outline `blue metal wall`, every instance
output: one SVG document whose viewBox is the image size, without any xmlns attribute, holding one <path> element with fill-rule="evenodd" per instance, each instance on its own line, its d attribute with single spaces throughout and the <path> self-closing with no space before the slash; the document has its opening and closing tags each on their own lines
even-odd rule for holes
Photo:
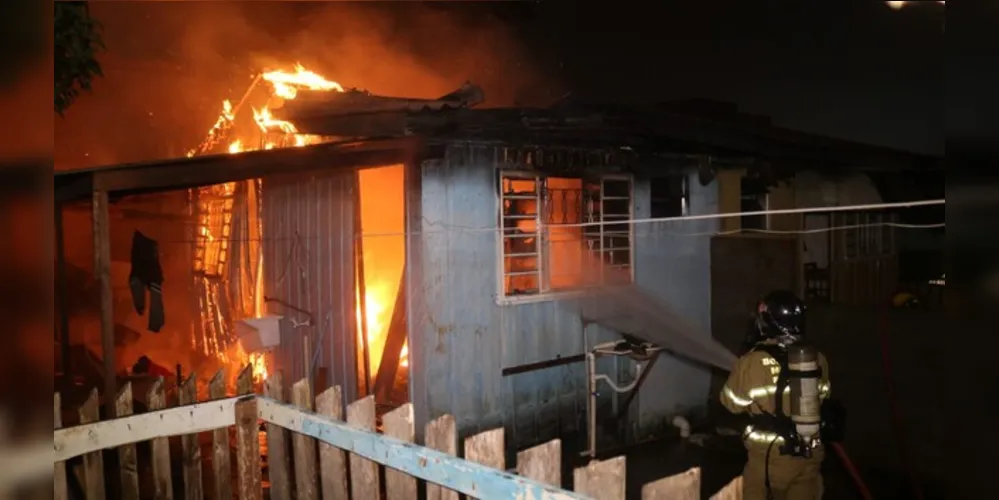
<svg viewBox="0 0 999 500">
<path fill-rule="evenodd" d="M 293 320 L 291 327 L 284 333 L 274 361 L 283 372 L 286 386 L 305 376 L 304 337 L 308 335 L 313 353 L 319 352 L 314 366 L 328 368 L 328 385 L 342 385 L 345 401 L 354 401 L 357 391 L 354 273 L 353 171 L 333 170 L 303 175 L 265 177 L 262 187 L 262 222 L 264 238 L 263 246 L 265 295 L 310 313 L 306 314 L 275 302 L 266 304 L 267 311 Z M 312 321 L 306 324 L 311 313 Z"/>
<path fill-rule="evenodd" d="M 408 169 L 408 255 L 410 310 L 411 395 L 416 409 L 418 429 L 427 421 L 447 412 L 455 416 L 462 436 L 502 425 L 507 429 L 508 445 L 519 447 L 581 429 L 585 422 L 586 379 L 582 362 L 503 378 L 503 368 L 584 353 L 588 345 L 617 337 L 592 325 L 585 332 L 577 313 L 554 301 L 497 306 L 496 177 L 498 154 L 493 146 L 450 146 L 445 159 L 428 161 Z M 669 300 L 710 332 L 710 257 L 708 237 L 679 237 L 657 232 L 660 227 L 636 225 L 636 274 L 640 285 Z M 665 357 L 659 361 L 631 411 L 634 429 L 641 433 L 657 428 L 673 413 L 705 404 L 710 374 L 683 361 Z M 695 213 L 716 212 L 716 189 L 698 185 L 694 174 L 690 184 L 694 190 L 690 206 Z M 647 217 L 650 210 L 648 180 L 635 178 L 635 217 Z M 620 382 L 631 378 L 628 362 L 602 361 L 600 371 L 620 373 Z M 717 224 L 705 221 L 697 229 L 712 230 Z M 613 398 L 603 398 L 612 407 Z"/>
</svg>

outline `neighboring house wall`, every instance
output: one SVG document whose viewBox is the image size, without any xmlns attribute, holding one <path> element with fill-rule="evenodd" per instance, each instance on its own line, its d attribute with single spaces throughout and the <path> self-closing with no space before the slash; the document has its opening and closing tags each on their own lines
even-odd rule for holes
<svg viewBox="0 0 999 500">
<path fill-rule="evenodd" d="M 420 236 L 411 236 L 409 253 L 411 384 L 418 429 L 428 420 L 449 412 L 456 417 L 462 436 L 501 425 L 507 429 L 507 445 L 518 447 L 585 429 L 586 379 L 582 362 L 504 377 L 504 368 L 580 354 L 596 343 L 620 337 L 591 324 L 585 331 L 577 313 L 561 301 L 534 301 L 512 305 L 497 305 L 499 264 L 497 182 L 497 156 L 495 148 L 482 146 L 451 146 L 444 159 L 423 162 L 417 182 L 409 182 L 409 231 L 420 231 Z M 708 332 L 710 325 L 709 255 L 707 237 L 668 236 L 651 223 L 635 227 L 635 271 L 639 284 L 685 311 Z M 631 412 L 630 432 L 646 433 L 664 425 L 672 413 L 702 406 L 707 396 L 708 372 L 667 356 L 656 365 Z M 691 209 L 696 213 L 712 213 L 718 209 L 714 184 L 701 188 L 694 174 L 691 179 Z M 648 179 L 636 176 L 633 183 L 634 217 L 648 217 L 650 210 Z M 620 383 L 631 379 L 634 367 L 629 361 L 606 359 L 597 368 L 604 373 L 617 373 Z M 713 230 L 716 220 L 685 226 L 683 231 Z M 611 390 L 600 389 L 603 406 L 612 407 Z"/>
</svg>

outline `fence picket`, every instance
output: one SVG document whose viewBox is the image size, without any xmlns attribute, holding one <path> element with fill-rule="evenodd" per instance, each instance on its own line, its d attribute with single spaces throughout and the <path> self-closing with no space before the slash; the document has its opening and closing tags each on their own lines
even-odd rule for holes
<svg viewBox="0 0 999 500">
<path fill-rule="evenodd" d="M 349 458 L 352 499 L 374 499 L 379 498 L 380 494 L 379 464 L 351 453 Z M 348 405 L 346 409 L 347 423 L 355 427 L 374 432 L 376 427 L 376 409 L 374 396 L 370 395 Z"/>
<path fill-rule="evenodd" d="M 214 497 L 231 498 L 235 488 L 239 498 L 258 500 L 264 498 L 259 429 L 261 417 L 268 425 L 268 443 L 272 446 L 273 472 L 285 465 L 284 485 L 273 484 L 268 498 L 289 499 L 287 441 L 281 433 L 293 431 L 297 498 L 330 500 L 351 497 L 356 499 L 381 498 L 380 467 L 385 464 L 385 500 L 415 499 L 418 492 L 418 477 L 428 481 L 427 500 L 457 500 L 458 493 L 429 482 L 437 481 L 473 497 L 523 495 L 567 500 L 588 497 L 613 500 L 625 499 L 626 460 L 624 456 L 593 462 L 572 472 L 576 494 L 560 490 L 562 447 L 559 438 L 517 453 L 517 477 L 506 472 L 504 428 L 493 429 L 468 437 L 463 444 L 465 461 L 449 459 L 457 450 L 455 418 L 447 414 L 426 425 L 426 449 L 398 443 L 414 441 L 414 409 L 409 403 L 384 415 L 384 439 L 375 434 L 376 410 L 373 395 L 349 404 L 344 412 L 341 387 L 335 386 L 315 396 L 305 378 L 292 386 L 293 407 L 253 395 L 225 398 L 224 372 L 217 372 L 208 386 L 211 403 L 196 404 L 197 382 L 193 373 L 180 385 L 179 400 L 182 407 L 166 409 L 163 377 L 157 379 L 146 395 L 151 415 L 134 415 L 132 385 L 126 382 L 114 399 L 117 420 L 100 421 L 98 391 L 94 389 L 79 410 L 81 426 L 62 430 L 60 393 L 53 394 L 56 458 L 84 457 L 81 471 L 74 471 L 84 487 L 86 498 L 105 498 L 103 451 L 115 449 L 119 455 L 121 482 L 119 498 L 136 499 L 140 498 L 136 443 L 150 438 L 156 500 L 172 500 L 168 436 L 194 430 L 181 438 L 184 463 L 185 498 L 204 498 L 198 432 L 213 432 Z M 643 485 L 642 499 L 699 500 L 702 472 L 696 467 Z M 66 463 L 56 460 L 54 465 L 54 499 L 68 499 Z M 736 477 L 710 499 L 715 500 L 742 500 L 742 477 Z M 232 485 L 232 459 L 228 429 L 235 425 L 237 486 Z M 267 394 L 281 397 L 280 374 L 275 373 L 263 388 Z M 348 425 L 337 424 L 345 415 Z M 320 465 L 317 469 L 317 441 Z"/>
<path fill-rule="evenodd" d="M 247 395 L 253 393 L 253 378 L 252 365 L 248 364 L 243 367 L 237 377 L 236 388 L 237 395 Z"/>
<path fill-rule="evenodd" d="M 139 500 L 139 488 L 138 467 L 135 442 L 120 446 L 118 449 L 120 477 L 121 485 L 120 498 L 127 500 Z M 130 416 L 134 413 L 132 386 L 131 381 L 127 381 L 119 391 L 115 401 L 115 413 L 118 418 Z"/>
<path fill-rule="evenodd" d="M 293 437 L 294 468 L 297 499 L 302 500 L 316 500 L 318 496 L 318 490 L 316 468 L 316 440 L 306 435 L 296 433 Z M 292 385 L 292 405 L 312 413 L 312 390 L 307 379 L 303 379 Z"/>
<path fill-rule="evenodd" d="M 84 485 L 87 499 L 106 499 L 102 450 L 87 453 L 83 458 L 84 478 Z M 98 391 L 95 387 L 79 411 L 79 420 L 81 425 L 98 422 L 100 420 L 99 409 L 100 405 Z"/>
<path fill-rule="evenodd" d="M 266 434 L 268 455 L 267 459 L 268 477 L 270 485 L 270 498 L 277 500 L 290 500 L 291 496 L 289 475 L 290 471 L 288 448 L 288 431 L 275 424 L 267 423 L 266 428 Z M 283 377 L 281 372 L 277 371 L 269 376 L 264 385 L 264 394 L 274 400 L 283 402 Z"/>
<path fill-rule="evenodd" d="M 215 490 L 215 498 L 222 499 L 232 499 L 232 492 L 231 475 L 232 471 L 229 429 L 218 429 L 213 432 L 213 452 L 212 461 Z M 226 390 L 224 369 L 219 369 L 209 383 L 209 396 L 211 400 L 223 399 L 227 397 Z"/>
<path fill-rule="evenodd" d="M 557 487 L 561 487 L 561 465 L 562 449 L 560 439 L 554 439 L 548 442 L 517 453 L 517 474 L 521 476 Z"/>
<path fill-rule="evenodd" d="M 700 500 L 701 473 L 700 468 L 694 467 L 685 472 L 667 477 L 645 484 L 642 488 L 642 500 L 653 500 L 665 498 L 680 500 Z"/>
<path fill-rule="evenodd" d="M 154 477 L 154 499 L 159 500 L 173 500 L 173 494 L 169 438 L 165 437 L 151 439 L 152 468 Z M 164 387 L 164 379 L 161 375 L 153 384 L 147 392 L 147 404 L 149 412 L 166 409 L 166 399 Z"/>
<path fill-rule="evenodd" d="M 425 430 L 425 442 L 427 447 L 457 457 L 457 438 L 456 421 L 452 415 L 443 415 L 427 424 Z M 426 486 L 427 500 L 458 500 L 458 493 L 452 490 L 444 488 L 439 485 L 428 482 Z"/>
<path fill-rule="evenodd" d="M 262 473 L 260 463 L 260 446 L 258 434 L 258 415 L 256 399 L 251 397 L 236 402 L 235 410 L 237 453 L 237 462 L 239 499 L 244 500 L 262 500 L 263 496 L 262 481 Z"/>
<path fill-rule="evenodd" d="M 498 428 L 479 433 L 465 439 L 464 444 L 464 459 L 500 470 L 506 470 L 505 462 L 504 433 L 504 428 Z"/>
<path fill-rule="evenodd" d="M 66 469 L 65 461 L 56 461 L 54 465 L 54 500 L 68 500 L 68 495 Z M 57 392 L 54 395 L 54 428 L 58 429 L 62 427 L 61 394 Z"/>
<path fill-rule="evenodd" d="M 595 498 L 603 500 L 625 500 L 626 465 L 624 455 L 606 460 L 592 462 L 586 466 L 575 469 L 574 474 L 574 491 Z"/>
<path fill-rule="evenodd" d="M 742 500 L 743 496 L 743 480 L 742 476 L 738 476 L 730 482 L 718 492 L 710 497 L 710 500 Z"/>
<path fill-rule="evenodd" d="M 384 434 L 406 442 L 414 442 L 415 437 L 414 414 L 412 403 L 407 403 L 402 406 L 385 414 L 383 418 L 383 430 Z M 417 498 L 417 483 L 416 478 L 394 469 L 386 468 L 385 476 L 386 486 L 386 500 L 407 500 Z"/>
<path fill-rule="evenodd" d="M 346 452 L 327 443 L 319 443 L 319 455 L 321 475 L 321 488 L 323 500 L 339 500 L 348 498 L 349 484 L 347 474 L 347 459 Z M 340 386 L 334 386 L 324 391 L 316 397 L 317 413 L 334 420 L 344 421 L 343 398 Z"/>
<path fill-rule="evenodd" d="M 202 463 L 198 432 L 181 436 L 183 463 L 183 472 L 185 489 L 184 500 L 203 500 L 204 496 L 203 491 Z M 184 406 L 197 403 L 197 384 L 196 373 L 192 372 L 182 384 L 179 391 L 179 405 Z"/>
</svg>

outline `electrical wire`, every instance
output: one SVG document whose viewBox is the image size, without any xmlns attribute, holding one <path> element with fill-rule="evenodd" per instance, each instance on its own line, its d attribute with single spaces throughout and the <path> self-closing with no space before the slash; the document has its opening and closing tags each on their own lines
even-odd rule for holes
<svg viewBox="0 0 999 500">
<path fill-rule="evenodd" d="M 653 223 L 676 222 L 770 215 L 782 215 L 876 210 L 881 209 L 906 208 L 926 206 L 941 206 L 945 204 L 944 199 L 907 202 L 786 209 L 723 213 L 719 214 L 704 214 L 655 218 L 635 218 L 585 223 L 555 224 L 543 224 L 538 230 L 556 228 L 560 229 L 628 224 L 632 225 Z M 885 227 L 904 229 L 931 229 L 944 228 L 946 223 L 911 224 L 891 222 L 871 223 L 833 226 L 822 228 L 791 230 L 761 229 L 738 229 L 721 231 L 695 232 L 673 231 L 661 228 L 654 228 L 655 232 L 679 236 L 703 237 L 747 233 L 793 235 L 817 234 L 828 232 L 862 228 Z M 499 233 L 502 229 L 497 226 L 469 226 L 443 223 L 423 217 L 423 225 L 432 229 L 417 231 L 385 232 L 363 232 L 355 233 L 354 238 L 414 236 L 448 233 Z M 325 238 L 329 236 L 305 236 L 297 235 L 283 237 L 239 238 L 226 240 L 235 242 L 297 240 L 308 240 Z M 193 239 L 181 240 L 157 240 L 161 243 L 194 243 Z"/>
</svg>

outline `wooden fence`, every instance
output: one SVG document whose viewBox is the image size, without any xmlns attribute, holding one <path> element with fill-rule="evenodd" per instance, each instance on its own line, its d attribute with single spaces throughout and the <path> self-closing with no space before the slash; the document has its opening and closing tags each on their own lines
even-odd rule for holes
<svg viewBox="0 0 999 500">
<path fill-rule="evenodd" d="M 383 416 L 381 434 L 376 429 L 375 401 L 371 395 L 343 407 L 341 387 L 332 387 L 315 396 L 305 379 L 292 385 L 291 405 L 282 402 L 280 373 L 273 374 L 265 384 L 263 397 L 253 394 L 248 367 L 239 374 L 235 398 L 227 396 L 221 371 L 210 381 L 207 401 L 197 403 L 197 382 L 193 373 L 178 390 L 179 406 L 167 409 L 162 378 L 155 382 L 147 394 L 148 413 L 132 415 L 132 383 L 126 383 L 115 399 L 118 418 L 102 421 L 98 419 L 99 403 L 96 388 L 79 411 L 80 425 L 62 428 L 60 395 L 55 393 L 54 474 L 55 500 L 68 499 L 66 461 L 82 455 L 82 464 L 70 471 L 81 485 L 88 500 L 107 498 L 103 451 L 117 449 L 119 475 L 118 497 L 128 500 L 141 498 L 137 443 L 149 442 L 153 498 L 174 499 L 169 437 L 179 436 L 182 455 L 183 499 L 264 499 L 264 486 L 259 434 L 261 420 L 265 425 L 269 498 L 326 499 L 416 499 L 419 488 L 425 488 L 427 500 L 457 500 L 460 494 L 483 499 L 521 498 L 561 500 L 592 498 L 615 500 L 625 499 L 625 456 L 594 462 L 573 471 L 574 492 L 562 490 L 561 441 L 556 439 L 517 454 L 516 475 L 506 471 L 503 428 L 494 429 L 466 438 L 460 459 L 455 419 L 447 414 L 426 425 L 424 446 L 413 445 L 415 430 L 411 403 L 400 407 Z M 642 486 L 642 499 L 700 499 L 700 471 L 696 468 Z M 212 438 L 210 491 L 205 491 L 199 433 L 210 433 Z M 737 478 L 711 499 L 741 500 L 741 478 Z"/>
</svg>

